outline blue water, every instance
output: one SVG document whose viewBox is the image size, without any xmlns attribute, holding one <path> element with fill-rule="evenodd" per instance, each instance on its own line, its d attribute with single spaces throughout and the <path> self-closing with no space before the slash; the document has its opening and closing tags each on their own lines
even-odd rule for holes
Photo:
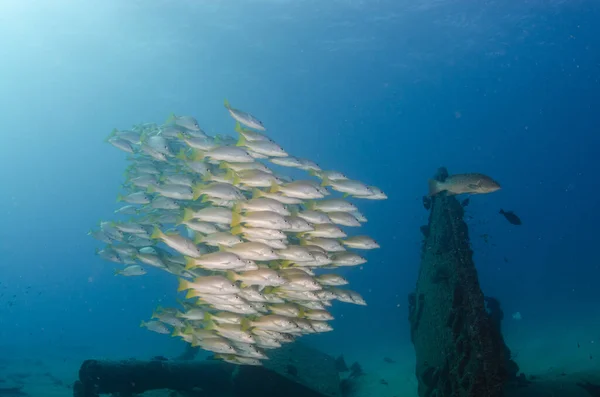
<svg viewBox="0 0 600 397">
<path fill-rule="evenodd" d="M 507 315 L 519 311 L 531 328 L 559 320 L 565 325 L 598 314 L 600 269 L 597 251 L 600 96 L 600 5 L 593 1 L 535 1 L 513 2 L 345 0 L 319 1 L 252 0 L 244 1 L 60 1 L 0 1 L 0 106 L 1 112 L 0 177 L 0 349 L 14 354 L 143 357 L 180 354 L 185 344 L 138 327 L 157 305 L 175 304 L 176 278 L 154 269 L 142 278 L 113 277 L 113 266 L 93 254 L 99 244 L 85 234 L 102 219 L 113 219 L 127 156 L 102 141 L 114 127 L 124 129 L 141 122 L 163 122 L 171 112 L 194 115 L 208 133 L 233 133 L 233 122 L 223 107 L 223 98 L 262 119 L 270 136 L 289 152 L 382 188 L 389 195 L 388 201 L 359 203 L 369 220 L 363 230 L 381 243 L 381 249 L 368 253 L 364 268 L 344 271 L 352 287 L 366 297 L 369 307 L 335 304 L 335 331 L 308 340 L 332 354 L 394 346 L 410 348 L 406 298 L 415 286 L 420 257 L 421 227 L 428 219 L 420 200 L 438 166 L 446 166 L 451 173 L 482 172 L 501 182 L 500 192 L 472 198 L 467 211 L 476 264 L 484 292 L 500 299 Z M 524 225 L 512 226 L 498 212 L 500 208 L 517 212 Z"/>
</svg>

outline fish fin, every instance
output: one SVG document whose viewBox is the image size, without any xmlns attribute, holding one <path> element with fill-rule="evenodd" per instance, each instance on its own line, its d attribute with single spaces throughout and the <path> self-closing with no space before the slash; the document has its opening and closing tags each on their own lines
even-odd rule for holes
<svg viewBox="0 0 600 397">
<path fill-rule="evenodd" d="M 305 309 L 303 308 L 299 308 L 299 312 L 298 317 L 303 318 L 305 318 L 306 314 Z"/>
<path fill-rule="evenodd" d="M 115 201 L 120 202 L 125 201 L 125 197 L 123 195 L 119 194 L 117 197 L 117 200 Z"/>
<path fill-rule="evenodd" d="M 203 319 L 204 317 L 204 321 L 214 321 L 212 320 L 213 316 L 212 314 L 208 312 L 204 312 Z"/>
<path fill-rule="evenodd" d="M 115 269 L 114 272 L 114 276 L 117 276 L 122 273 L 122 271 L 118 269 Z"/>
<path fill-rule="evenodd" d="M 191 325 L 189 324 L 187 324 L 185 328 L 182 331 L 183 334 L 186 335 L 192 335 L 193 333 L 193 329 Z"/>
<path fill-rule="evenodd" d="M 344 193 L 342 197 L 345 198 L 347 198 L 351 195 L 348 193 Z"/>
<path fill-rule="evenodd" d="M 234 235 L 239 235 L 243 233 L 241 226 L 238 225 L 238 226 L 233 227 L 231 230 L 231 234 Z"/>
<path fill-rule="evenodd" d="M 181 292 L 187 290 L 190 288 L 190 282 L 187 280 L 180 278 L 179 283 L 178 290 L 176 291 Z"/>
<path fill-rule="evenodd" d="M 239 147 L 242 146 L 246 146 L 247 144 L 246 138 L 242 135 L 240 135 L 239 140 L 237 142 L 235 146 Z"/>
<path fill-rule="evenodd" d="M 311 169 L 311 170 L 308 171 L 308 174 L 311 176 L 319 177 L 319 176 L 316 171 Z"/>
<path fill-rule="evenodd" d="M 178 223 L 180 224 L 182 223 L 187 222 L 193 219 L 193 210 L 189 208 L 184 208 L 182 217 L 180 222 Z"/>
<path fill-rule="evenodd" d="M 194 243 L 194 244 L 198 244 L 202 243 L 205 238 L 205 235 L 201 234 L 203 233 L 196 232 L 193 239 Z"/>
<path fill-rule="evenodd" d="M 139 326 L 141 327 L 145 327 L 146 326 L 146 322 L 142 320 L 143 321 L 141 321 Z"/>
<path fill-rule="evenodd" d="M 230 169 L 230 163 L 226 162 L 227 161 L 222 161 L 221 163 L 220 161 L 218 168 L 221 169 Z"/>
<path fill-rule="evenodd" d="M 324 176 L 321 183 L 321 186 L 326 187 L 324 186 L 329 186 L 331 184 L 329 178 L 328 178 L 325 176 Z"/>
<path fill-rule="evenodd" d="M 232 228 L 241 224 L 241 218 L 242 218 L 240 213 L 232 211 L 232 218 L 231 225 L 230 225 Z"/>
<path fill-rule="evenodd" d="M 169 124 L 174 123 L 176 119 L 176 115 L 173 113 L 171 113 L 168 117 L 166 121 L 165 120 L 165 124 Z"/>
<path fill-rule="evenodd" d="M 270 193 L 276 193 L 278 192 L 280 187 L 277 184 L 274 180 L 271 180 L 271 186 L 269 190 Z"/>
<path fill-rule="evenodd" d="M 428 182 L 428 187 L 429 189 L 428 196 L 434 196 L 438 194 L 440 192 L 444 190 L 442 187 L 440 182 L 434 179 L 429 179 Z"/>
<path fill-rule="evenodd" d="M 159 239 L 163 236 L 163 234 L 157 226 L 155 226 L 151 235 L 150 238 L 154 240 Z"/>
<path fill-rule="evenodd" d="M 316 206 L 316 204 L 315 200 L 309 200 L 305 205 L 307 210 L 314 210 Z"/>
<path fill-rule="evenodd" d="M 231 107 L 229 101 L 226 99 L 224 99 L 224 105 L 227 109 L 231 109 Z"/>
<path fill-rule="evenodd" d="M 263 196 L 263 192 L 259 189 L 258 188 L 254 188 L 252 191 L 252 198 L 258 198 Z"/>
<path fill-rule="evenodd" d="M 185 298 L 188 299 L 194 298 L 196 294 L 195 295 L 194 291 L 195 290 L 189 289 L 186 294 Z"/>
<path fill-rule="evenodd" d="M 218 244 L 217 247 L 218 247 L 218 251 L 221 252 L 227 252 L 227 247 L 221 244 Z"/>
<path fill-rule="evenodd" d="M 151 184 L 149 185 L 148 185 L 147 189 L 147 193 L 151 194 L 156 193 L 156 186 Z"/>
</svg>

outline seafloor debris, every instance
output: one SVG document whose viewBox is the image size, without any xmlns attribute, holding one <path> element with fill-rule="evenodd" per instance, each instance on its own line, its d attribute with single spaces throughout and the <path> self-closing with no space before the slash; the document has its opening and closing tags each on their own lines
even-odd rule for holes
<svg viewBox="0 0 600 397">
<path fill-rule="evenodd" d="M 0 389 L 0 396 L 3 397 L 11 397 L 28 396 L 28 394 L 24 392 L 23 391 L 23 385 L 19 385 L 17 386 L 1 386 Z"/>
<path fill-rule="evenodd" d="M 202 395 L 211 396 L 245 397 L 257 395 L 266 396 L 309 397 L 341 397 L 340 382 L 334 358 L 297 342 L 269 352 L 269 359 L 264 361 L 262 366 L 238 366 L 218 360 L 190 361 L 161 360 L 141 361 L 136 360 L 110 361 L 88 360 L 83 363 L 79 372 L 79 380 L 74 384 L 74 397 L 95 397 L 102 394 L 132 395 L 151 390 L 167 389 L 183 392 L 202 390 Z"/>
<path fill-rule="evenodd" d="M 455 197 L 444 194 L 438 194 L 432 198 L 428 232 L 424 240 L 421 264 L 416 290 L 409 298 L 410 308 L 411 339 L 415 347 L 417 359 L 416 370 L 419 386 L 419 397 L 473 397 L 477 396 L 498 397 L 503 396 L 503 386 L 507 376 L 503 345 L 495 331 L 491 320 L 485 309 L 484 297 L 480 289 L 469 243 L 468 229 L 463 219 L 464 209 Z M 437 175 L 437 181 L 443 183 L 449 173 L 442 168 Z"/>
</svg>

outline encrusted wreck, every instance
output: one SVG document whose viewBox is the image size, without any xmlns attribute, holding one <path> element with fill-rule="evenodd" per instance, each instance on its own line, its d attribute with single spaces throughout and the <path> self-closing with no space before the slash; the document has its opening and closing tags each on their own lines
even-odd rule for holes
<svg viewBox="0 0 600 397">
<path fill-rule="evenodd" d="M 431 208 L 428 225 L 422 228 L 424 238 L 420 270 L 415 292 L 409 296 L 411 336 L 416 352 L 416 375 L 418 380 L 420 397 L 503 397 L 503 386 L 508 377 L 504 343 L 487 312 L 483 294 L 480 288 L 469 242 L 468 228 L 463 219 L 464 209 L 456 198 L 443 193 L 424 201 Z M 448 176 L 446 169 L 441 169 L 435 179 L 442 181 Z"/>
</svg>

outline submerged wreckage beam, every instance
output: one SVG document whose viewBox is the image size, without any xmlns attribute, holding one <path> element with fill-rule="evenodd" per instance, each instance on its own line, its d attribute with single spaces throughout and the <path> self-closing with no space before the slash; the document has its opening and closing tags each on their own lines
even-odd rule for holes
<svg viewBox="0 0 600 397">
<path fill-rule="evenodd" d="M 419 397 L 499 397 L 503 395 L 503 386 L 507 376 L 505 366 L 504 345 L 486 311 L 484 296 L 480 288 L 469 242 L 468 228 L 463 219 L 464 209 L 455 197 L 442 193 L 430 199 L 431 209 L 428 226 L 422 228 L 424 240 L 420 270 L 415 293 L 410 295 L 410 312 L 411 338 L 416 350 L 416 374 L 419 381 Z M 442 181 L 449 175 L 442 168 L 435 179 Z"/>
<path fill-rule="evenodd" d="M 133 395 L 151 390 L 166 389 L 191 392 L 196 391 L 198 395 L 215 397 L 223 395 L 232 397 L 254 395 L 265 395 L 295 397 L 340 397 L 340 380 L 333 358 L 321 352 L 297 342 L 269 352 L 269 360 L 262 361 L 264 366 L 240 366 L 217 360 L 194 361 L 190 360 L 184 361 L 157 360 L 147 361 L 130 360 L 112 361 L 86 360 L 82 365 L 79 372 L 79 379 L 74 386 L 74 397 L 94 397 L 104 394 L 120 393 L 120 395 Z"/>
</svg>

